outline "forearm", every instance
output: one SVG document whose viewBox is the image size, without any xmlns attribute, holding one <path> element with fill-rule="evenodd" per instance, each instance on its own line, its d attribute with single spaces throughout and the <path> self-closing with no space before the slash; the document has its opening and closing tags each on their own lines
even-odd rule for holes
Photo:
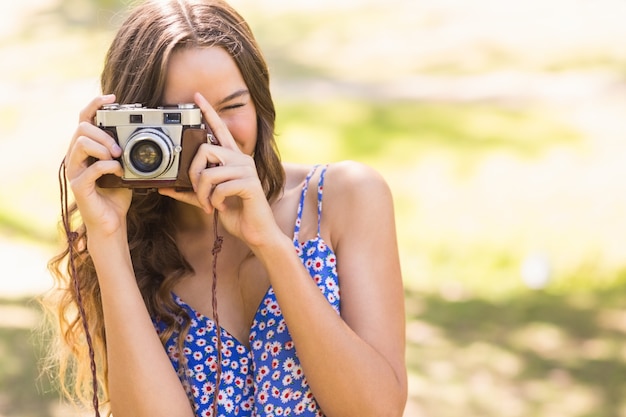
<svg viewBox="0 0 626 417">
<path fill-rule="evenodd" d="M 135 416 L 189 416 L 193 415 L 185 393 L 154 328 L 142 298 L 135 279 L 124 232 L 115 236 L 99 239 L 95 239 L 90 236 L 89 249 L 97 271 L 101 292 L 106 333 L 108 376 L 108 383 L 114 417 Z"/>
<path fill-rule="evenodd" d="M 297 350 L 299 358 L 314 394 L 327 416 L 357 415 L 362 416 L 401 416 L 405 400 L 403 375 L 398 375 L 388 360 L 370 344 L 356 333 L 334 310 L 320 291 L 294 251 L 293 244 L 288 238 L 281 238 L 262 248 L 255 248 L 255 252 L 268 271 L 273 288 Z"/>
</svg>

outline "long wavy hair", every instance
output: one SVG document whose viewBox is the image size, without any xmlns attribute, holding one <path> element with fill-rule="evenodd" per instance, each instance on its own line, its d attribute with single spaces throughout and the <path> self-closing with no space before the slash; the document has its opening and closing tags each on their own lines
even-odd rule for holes
<svg viewBox="0 0 626 417">
<path fill-rule="evenodd" d="M 256 109 L 258 129 L 254 158 L 258 174 L 268 201 L 274 200 L 282 191 L 285 176 L 274 138 L 275 110 L 270 92 L 268 68 L 249 26 L 235 10 L 222 0 L 147 0 L 133 9 L 119 29 L 108 51 L 101 77 L 101 89 L 104 94 L 114 93 L 120 103 L 142 103 L 150 108 L 161 104 L 168 64 L 173 52 L 183 48 L 206 47 L 221 47 L 232 56 L 243 76 Z M 97 273 L 87 249 L 87 235 L 75 203 L 69 209 L 70 221 L 78 237 L 51 260 L 48 266 L 55 280 L 55 289 L 44 302 L 52 313 L 60 337 L 52 348 L 55 366 L 62 392 L 70 398 L 86 405 L 91 404 L 92 374 L 86 336 L 82 326 L 77 293 L 72 286 L 70 255 L 75 265 L 84 310 L 95 353 L 102 404 L 108 403 L 105 331 Z M 174 201 L 155 192 L 147 195 L 134 194 L 127 216 L 128 240 L 137 283 L 150 315 L 167 324 L 167 330 L 160 335 L 164 344 L 175 331 L 186 332 L 188 328 L 182 309 L 173 302 L 171 292 L 175 283 L 193 270 L 177 248 L 175 237 Z M 74 251 L 68 250 L 71 243 Z"/>
</svg>

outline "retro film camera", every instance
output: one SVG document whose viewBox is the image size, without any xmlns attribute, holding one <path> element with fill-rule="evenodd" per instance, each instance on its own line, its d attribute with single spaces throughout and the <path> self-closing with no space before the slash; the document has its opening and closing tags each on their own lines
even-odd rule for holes
<svg viewBox="0 0 626 417">
<path fill-rule="evenodd" d="M 96 181 L 99 186 L 105 188 L 131 188 L 147 192 L 163 187 L 173 187 L 180 191 L 193 189 L 188 174 L 190 164 L 201 144 L 208 142 L 218 144 L 210 129 L 203 122 L 200 109 L 195 104 L 181 104 L 171 107 L 145 108 L 140 104 L 120 104 L 114 103 L 102 107 L 96 114 L 96 125 L 113 137 L 122 149 L 121 162 L 124 172 L 122 177 L 106 174 Z"/>
</svg>

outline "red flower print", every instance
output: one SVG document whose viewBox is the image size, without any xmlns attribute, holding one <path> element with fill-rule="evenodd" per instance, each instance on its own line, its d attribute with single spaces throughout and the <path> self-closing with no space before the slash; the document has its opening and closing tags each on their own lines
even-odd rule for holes
<svg viewBox="0 0 626 417">
<path fill-rule="evenodd" d="M 294 369 L 295 365 L 295 360 L 292 358 L 288 358 L 284 361 L 283 366 L 283 370 L 286 372 L 290 372 Z"/>
<path fill-rule="evenodd" d="M 212 382 L 207 382 L 203 385 L 202 389 L 203 393 L 207 394 L 212 394 L 214 391 L 215 386 L 214 385 Z"/>
<path fill-rule="evenodd" d="M 270 348 L 268 349 L 271 355 L 275 357 L 276 356 L 281 352 L 282 348 L 281 343 L 277 341 L 274 342 L 270 344 Z"/>
<path fill-rule="evenodd" d="M 321 258 L 317 257 L 316 257 L 313 262 L 313 269 L 316 271 L 321 271 L 324 266 L 324 262 Z"/>
</svg>

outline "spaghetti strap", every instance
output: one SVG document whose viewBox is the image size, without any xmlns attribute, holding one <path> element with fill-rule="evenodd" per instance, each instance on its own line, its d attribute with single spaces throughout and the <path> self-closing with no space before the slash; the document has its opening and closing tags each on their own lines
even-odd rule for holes
<svg viewBox="0 0 626 417">
<path fill-rule="evenodd" d="M 321 165 L 315 165 L 308 174 L 306 178 L 303 186 L 297 211 L 297 215 L 294 232 L 293 242 L 299 242 L 299 235 L 301 227 L 304 203 L 311 179 L 320 166 Z M 318 185 L 317 212 L 318 217 L 317 226 L 317 235 L 320 236 L 321 226 L 322 200 L 324 178 L 326 173 L 327 165 L 322 167 L 322 168 Z"/>
<path fill-rule="evenodd" d="M 317 236 L 319 237 L 321 233 L 321 223 L 322 209 L 323 191 L 325 175 L 327 170 L 327 164 L 322 169 L 320 173 L 320 177 L 318 185 L 318 197 L 317 201 L 318 211 L 318 215 Z"/>
</svg>

